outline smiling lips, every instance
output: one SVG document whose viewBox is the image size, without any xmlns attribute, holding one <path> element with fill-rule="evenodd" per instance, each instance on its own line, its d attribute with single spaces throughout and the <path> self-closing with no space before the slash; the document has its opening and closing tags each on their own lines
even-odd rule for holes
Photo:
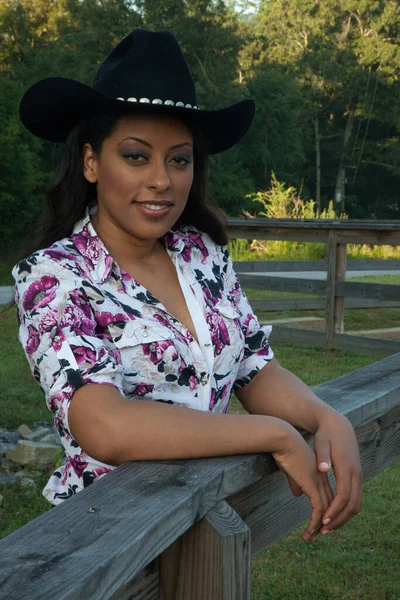
<svg viewBox="0 0 400 600">
<path fill-rule="evenodd" d="M 168 213 L 172 205 L 172 203 L 165 201 L 152 201 L 150 202 L 134 202 L 138 205 L 138 209 L 144 214 L 148 216 L 161 217 Z"/>
</svg>

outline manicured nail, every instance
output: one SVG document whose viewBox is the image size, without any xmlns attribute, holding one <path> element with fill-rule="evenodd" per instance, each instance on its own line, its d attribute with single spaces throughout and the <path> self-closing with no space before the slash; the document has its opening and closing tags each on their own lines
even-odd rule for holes
<svg viewBox="0 0 400 600">
<path fill-rule="evenodd" d="M 320 465 L 321 467 L 325 467 L 330 468 L 330 466 L 328 462 L 321 462 Z"/>
<path fill-rule="evenodd" d="M 323 525 L 327 525 L 331 522 L 331 518 L 327 518 L 322 521 Z"/>
<path fill-rule="evenodd" d="M 330 533 L 332 531 L 330 530 L 322 530 L 321 533 L 322 535 L 326 535 Z"/>
</svg>

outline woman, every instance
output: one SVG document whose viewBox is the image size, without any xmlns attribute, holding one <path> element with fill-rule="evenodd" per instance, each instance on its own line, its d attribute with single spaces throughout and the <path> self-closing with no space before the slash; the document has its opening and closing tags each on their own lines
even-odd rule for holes
<svg viewBox="0 0 400 600">
<path fill-rule="evenodd" d="M 136 30 L 119 43 L 98 71 L 92 88 L 60 77 L 42 80 L 29 89 L 21 102 L 20 113 L 26 128 L 41 138 L 66 144 L 56 183 L 49 194 L 49 207 L 31 254 L 13 268 L 20 323 L 19 336 L 34 375 L 44 391 L 67 456 L 66 464 L 55 471 L 42 493 L 55 506 L 126 461 L 202 457 L 247 453 L 271 452 L 288 479 L 294 495 L 307 494 L 313 513 L 302 538 L 309 541 L 340 527 L 361 509 L 361 468 L 354 431 L 347 420 L 317 398 L 305 384 L 278 364 L 268 343 L 269 328 L 261 329 L 237 280 L 226 246 L 226 229 L 219 211 L 205 199 L 206 156 L 229 148 L 241 139 L 252 122 L 255 106 L 250 99 L 216 112 L 197 109 L 195 87 L 177 42 L 171 33 Z M 227 415 L 230 393 L 234 392 L 249 415 Z M 314 453 L 295 428 L 301 428 L 315 434 Z M 333 495 L 326 475 L 333 465 L 337 481 L 337 495 Z"/>
</svg>

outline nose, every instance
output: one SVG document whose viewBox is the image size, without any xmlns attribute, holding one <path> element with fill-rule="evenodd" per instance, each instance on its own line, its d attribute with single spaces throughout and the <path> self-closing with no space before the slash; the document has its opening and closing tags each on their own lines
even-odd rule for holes
<svg viewBox="0 0 400 600">
<path fill-rule="evenodd" d="M 168 190 L 171 186 L 171 182 L 169 174 L 167 168 L 163 159 L 152 159 L 150 166 L 148 180 L 148 188 L 158 193 L 162 193 Z"/>
</svg>

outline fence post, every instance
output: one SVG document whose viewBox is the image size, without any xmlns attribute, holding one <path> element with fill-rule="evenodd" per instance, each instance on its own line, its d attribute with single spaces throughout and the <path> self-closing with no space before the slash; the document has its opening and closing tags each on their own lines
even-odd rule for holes
<svg viewBox="0 0 400 600">
<path fill-rule="evenodd" d="M 334 348 L 335 329 L 334 325 L 335 301 L 336 262 L 337 252 L 337 245 L 335 231 L 331 229 L 328 235 L 327 267 L 326 296 L 325 339 L 326 348 L 330 350 Z"/>
<path fill-rule="evenodd" d="M 220 600 L 250 600 L 251 594 L 251 533 L 249 528 L 227 502 L 221 501 L 182 536 L 178 584 L 175 600 L 203 600 L 207 599 Z"/>
<path fill-rule="evenodd" d="M 335 333 L 344 334 L 344 296 L 336 296 L 336 284 L 338 281 L 342 281 L 346 279 L 346 264 L 347 244 L 340 243 L 337 244 L 336 261 L 335 286 L 334 311 L 334 329 Z"/>
<path fill-rule="evenodd" d="M 346 276 L 346 254 L 347 244 L 338 244 L 335 230 L 331 229 L 328 236 L 327 271 L 326 302 L 326 317 L 325 340 L 326 349 L 335 349 L 335 333 L 344 333 L 344 296 L 336 296 L 336 282 L 344 280 Z"/>
</svg>

